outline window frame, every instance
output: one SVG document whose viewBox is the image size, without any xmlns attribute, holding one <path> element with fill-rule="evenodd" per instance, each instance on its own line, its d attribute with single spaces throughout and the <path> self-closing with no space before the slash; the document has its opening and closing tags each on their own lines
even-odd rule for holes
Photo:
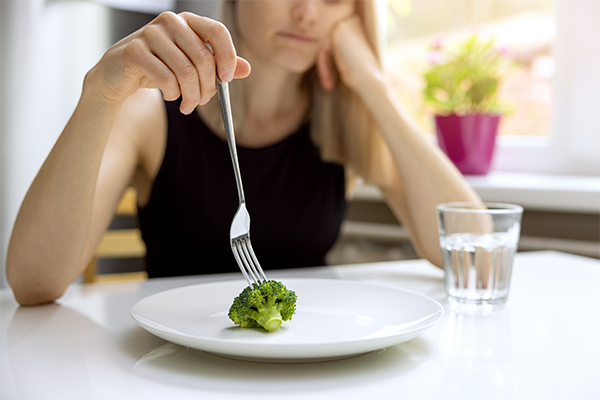
<svg viewBox="0 0 600 400">
<path fill-rule="evenodd" d="M 569 2 L 565 0 L 556 0 L 555 12 L 557 28 L 553 54 L 557 63 L 557 70 L 552 82 L 554 95 L 553 106 L 552 132 L 550 137 L 499 137 L 492 169 L 502 171 L 535 172 L 557 174 L 600 175 L 600 130 L 595 119 L 594 105 L 600 104 L 597 97 L 600 92 L 600 77 L 597 73 L 600 69 L 600 42 L 591 38 L 600 38 L 600 26 L 597 22 L 597 17 L 600 13 L 600 2 L 592 0 L 578 0 Z"/>
<path fill-rule="evenodd" d="M 552 79 L 553 91 L 553 106 L 550 136 L 542 136 L 536 135 L 511 137 L 507 135 L 499 136 L 492 164 L 492 171 L 543 173 L 558 175 L 600 175 L 600 127 L 595 116 L 599 104 L 600 86 L 600 41 L 592 39 L 600 37 L 600 24 L 597 24 L 597 17 L 600 13 L 600 1 L 590 0 L 556 0 L 555 14 L 557 27 L 553 53 L 557 66 L 556 73 Z M 382 18 L 381 37 L 386 38 L 385 18 Z M 379 9 L 384 17 L 387 10 L 387 0 Z"/>
</svg>

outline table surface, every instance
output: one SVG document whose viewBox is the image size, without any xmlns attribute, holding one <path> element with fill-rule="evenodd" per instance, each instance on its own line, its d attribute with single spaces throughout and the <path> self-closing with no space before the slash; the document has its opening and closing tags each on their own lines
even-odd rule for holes
<svg viewBox="0 0 600 400">
<path fill-rule="evenodd" d="M 270 278 L 303 277 L 353 280 L 382 283 L 411 289 L 430 296 L 444 305 L 446 312 L 442 321 L 418 337 L 405 343 L 350 359 L 320 363 L 279 365 L 230 360 L 169 343 L 143 330 L 129 317 L 129 309 L 138 301 L 154 293 L 190 284 L 240 278 L 239 274 L 157 279 L 135 283 L 73 285 L 57 303 L 38 307 L 19 307 L 8 289 L 0 292 L 0 399 L 239 399 L 243 398 L 332 399 L 343 398 L 464 399 L 600 399 L 600 261 L 556 252 L 517 253 L 515 261 L 510 298 L 503 310 L 488 316 L 461 314 L 451 309 L 444 299 L 443 272 L 422 260 L 326 267 L 272 272 Z"/>
</svg>

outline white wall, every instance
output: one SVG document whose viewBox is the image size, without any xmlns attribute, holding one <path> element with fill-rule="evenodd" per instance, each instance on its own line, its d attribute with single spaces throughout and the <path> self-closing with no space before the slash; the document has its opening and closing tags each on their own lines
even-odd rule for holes
<svg viewBox="0 0 600 400">
<path fill-rule="evenodd" d="M 177 0 L 174 5 L 174 10 L 177 12 L 188 11 L 200 15 L 216 19 L 219 17 L 221 6 L 221 0 L 204 0 L 200 1 L 196 0 Z"/>
<path fill-rule="evenodd" d="M 84 75 L 99 59 L 108 46 L 109 20 L 108 7 L 84 1 L 2 0 L 0 4 L 1 25 L 0 70 L 1 74 L 0 125 L 0 287 L 5 287 L 5 262 L 7 246 L 12 226 L 22 200 L 30 184 L 67 121 L 78 100 Z"/>
</svg>

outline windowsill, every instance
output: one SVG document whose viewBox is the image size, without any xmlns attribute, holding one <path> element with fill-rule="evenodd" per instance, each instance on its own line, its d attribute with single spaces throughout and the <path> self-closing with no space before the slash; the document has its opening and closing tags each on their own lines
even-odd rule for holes
<svg viewBox="0 0 600 400">
<path fill-rule="evenodd" d="M 600 177 L 594 176 L 569 176 L 508 172 L 492 172 L 485 176 L 466 176 L 467 181 L 484 201 L 504 202 L 518 204 L 528 209 L 562 212 L 589 213 L 600 214 Z M 356 189 L 354 199 L 362 201 L 382 201 L 378 188 L 368 185 L 358 185 Z"/>
</svg>

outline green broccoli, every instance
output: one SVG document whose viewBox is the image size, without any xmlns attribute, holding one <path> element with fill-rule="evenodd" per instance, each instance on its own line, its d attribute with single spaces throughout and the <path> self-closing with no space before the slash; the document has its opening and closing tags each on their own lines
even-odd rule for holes
<svg viewBox="0 0 600 400">
<path fill-rule="evenodd" d="M 236 324 L 243 328 L 257 328 L 262 327 L 266 330 L 272 332 L 278 329 L 284 321 L 290 320 L 295 312 L 296 308 L 296 301 L 297 297 L 294 291 L 288 289 L 280 282 L 271 280 L 262 283 L 258 285 L 248 286 L 235 298 L 228 314 L 229 318 Z"/>
</svg>

